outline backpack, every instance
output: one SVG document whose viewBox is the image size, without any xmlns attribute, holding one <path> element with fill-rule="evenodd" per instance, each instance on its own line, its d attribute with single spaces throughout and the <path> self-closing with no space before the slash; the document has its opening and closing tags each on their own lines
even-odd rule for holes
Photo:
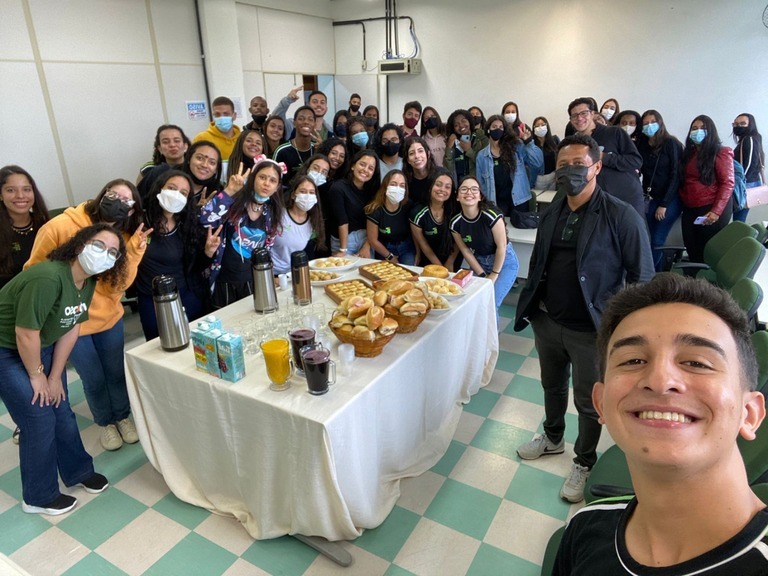
<svg viewBox="0 0 768 576">
<path fill-rule="evenodd" d="M 733 161 L 734 169 L 734 177 L 733 200 L 734 205 L 733 210 L 735 212 L 746 208 L 747 201 L 746 186 L 746 178 L 744 169 L 740 162 L 734 159 Z"/>
</svg>

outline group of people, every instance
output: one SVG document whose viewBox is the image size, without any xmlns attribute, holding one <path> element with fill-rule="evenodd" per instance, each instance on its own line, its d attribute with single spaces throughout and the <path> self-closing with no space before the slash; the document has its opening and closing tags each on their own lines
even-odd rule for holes
<svg viewBox="0 0 768 576">
<path fill-rule="evenodd" d="M 326 125 L 326 95 L 315 91 L 289 120 L 283 115 L 301 92 L 301 86 L 284 97 L 271 116 L 264 98 L 251 100 L 252 121 L 239 130 L 232 102 L 224 96 L 212 101 L 213 123 L 191 141 L 177 125 L 160 125 L 155 136 L 152 161 L 141 168 L 137 184 L 123 179 L 110 180 L 95 197 L 51 219 L 33 177 L 18 165 L 1 168 L 0 257 L 0 395 L 19 429 L 24 510 L 55 515 L 70 510 L 77 500 L 58 491 L 57 474 L 65 484 L 98 493 L 109 485 L 83 448 L 67 397 L 65 362 L 70 360 L 79 374 L 105 450 L 139 441 L 131 419 L 123 364 L 124 342 L 121 297 L 131 284 L 137 292 L 142 327 L 148 340 L 158 334 L 152 299 L 152 279 L 161 273 L 175 278 L 189 321 L 252 294 L 250 255 L 261 246 L 270 249 L 276 275 L 288 271 L 291 251 L 306 250 L 311 257 L 357 255 L 406 264 L 439 264 L 453 271 L 463 266 L 493 281 L 497 309 L 515 281 L 519 263 L 506 234 L 505 216 L 514 224 L 530 210 L 533 187 L 558 190 L 552 205 L 541 214 L 528 279 L 520 297 L 514 328 L 533 327 L 545 397 L 544 433 L 518 448 L 521 459 L 564 453 L 564 431 L 571 370 L 579 430 L 572 470 L 559 495 L 578 503 L 594 461 L 603 420 L 610 423 L 608 399 L 613 365 L 599 372 L 594 362 L 613 335 L 597 332 L 610 308 L 607 302 L 627 284 L 650 282 L 655 272 L 653 247 L 661 245 L 679 213 L 690 257 L 698 260 L 705 242 L 733 216 L 734 160 L 743 166 L 748 187 L 762 182 L 763 146 L 752 115 L 742 114 L 735 119 L 736 152 L 722 145 L 710 117 L 696 116 L 684 146 L 666 131 L 661 113 L 621 111 L 614 99 L 599 109 L 592 98 L 577 98 L 567 107 L 570 122 L 562 141 L 553 136 L 548 119 L 538 116 L 529 127 L 520 119 L 517 104 L 509 102 L 487 120 L 478 107 L 455 110 L 444 125 L 437 111 L 414 101 L 405 105 L 402 124 L 379 124 L 378 109 L 368 106 L 361 115 L 358 95 Z M 618 318 L 610 330 L 618 330 L 626 319 Z M 593 393 L 593 384 L 603 379 L 606 384 Z M 649 336 L 629 336 L 641 344 Z"/>
</svg>

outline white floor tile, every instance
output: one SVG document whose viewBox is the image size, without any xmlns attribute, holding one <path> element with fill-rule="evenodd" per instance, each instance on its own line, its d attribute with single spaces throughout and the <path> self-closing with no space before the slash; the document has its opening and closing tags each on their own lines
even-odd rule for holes
<svg viewBox="0 0 768 576">
<path fill-rule="evenodd" d="M 238 558 L 222 576 L 270 576 L 268 572 L 266 572 L 244 560 Z"/>
<path fill-rule="evenodd" d="M 510 383 L 514 375 L 508 372 L 500 370 L 494 370 L 490 382 L 484 389 L 486 390 L 502 394 L 506 389 Z"/>
<path fill-rule="evenodd" d="M 540 380 L 540 369 L 539 360 L 536 358 L 529 358 L 531 357 L 525 359 L 520 367 L 517 372 L 518 375 L 524 376 L 535 379 Z"/>
<path fill-rule="evenodd" d="M 419 476 L 401 480 L 400 485 L 401 495 L 396 504 L 399 506 L 422 516 L 442 486 L 446 478 L 429 470 Z"/>
<path fill-rule="evenodd" d="M 479 541 L 426 518 L 421 518 L 419 522 L 407 541 L 395 559 L 394 563 L 418 576 L 435 576 L 458 575 L 466 574 L 480 545 Z"/>
<path fill-rule="evenodd" d="M 450 478 L 484 491 L 503 498 L 519 466 L 518 463 L 507 458 L 469 446 L 468 446 L 450 474 Z"/>
<path fill-rule="evenodd" d="M 342 567 L 321 554 L 313 562 L 305 572 L 303 576 L 383 576 L 389 567 L 389 562 L 363 549 L 348 543 L 342 542 L 341 546 L 349 552 L 353 558 L 352 564 L 348 567 Z"/>
<path fill-rule="evenodd" d="M 241 523 L 236 518 L 212 514 L 197 526 L 194 531 L 198 534 L 217 544 L 235 555 L 240 556 L 253 544 L 254 540 L 247 532 Z"/>
<path fill-rule="evenodd" d="M 541 564 L 547 543 L 551 534 L 565 523 L 544 514 L 509 501 L 505 500 L 500 506 L 484 539 L 485 542 L 536 564 Z"/>
<path fill-rule="evenodd" d="M 479 416 L 463 410 L 453 439 L 464 444 L 470 444 L 479 429 L 485 420 L 482 416 Z"/>
<path fill-rule="evenodd" d="M 48 530 L 10 555 L 11 559 L 31 574 L 37 576 L 60 575 L 89 554 L 89 549 L 58 528 L 53 527 Z"/>
<path fill-rule="evenodd" d="M 500 349 L 521 355 L 526 356 L 534 349 L 534 340 L 531 338 L 514 334 L 501 333 L 499 336 Z"/>
<path fill-rule="evenodd" d="M 487 417 L 525 430 L 536 431 L 544 416 L 544 410 L 542 406 L 527 401 L 512 397 L 506 396 L 501 396 Z"/>
<path fill-rule="evenodd" d="M 20 503 L 17 500 L 5 492 L 0 490 L 0 514 L 1 514 Z"/>
<path fill-rule="evenodd" d="M 117 488 L 149 507 L 154 506 L 157 502 L 170 493 L 170 491 L 162 476 L 153 468 L 151 464 L 147 463 L 137 470 L 124 478 L 116 485 Z"/>
<path fill-rule="evenodd" d="M 11 439 L 7 440 L 7 441 L 0 443 L 0 476 L 19 466 L 19 446 L 13 443 Z"/>
</svg>

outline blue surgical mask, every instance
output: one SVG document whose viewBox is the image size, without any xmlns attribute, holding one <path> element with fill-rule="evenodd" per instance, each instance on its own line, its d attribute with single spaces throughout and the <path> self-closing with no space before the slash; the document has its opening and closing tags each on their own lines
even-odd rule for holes
<svg viewBox="0 0 768 576">
<path fill-rule="evenodd" d="M 352 142 L 356 145 L 360 147 L 365 147 L 368 143 L 369 139 L 369 135 L 366 131 L 362 131 L 357 133 L 352 136 Z"/>
<path fill-rule="evenodd" d="M 656 122 L 652 122 L 643 126 L 642 130 L 643 134 L 650 138 L 654 136 L 658 132 L 660 125 Z"/>
<path fill-rule="evenodd" d="M 319 187 L 326 183 L 327 179 L 325 175 L 318 171 L 312 170 L 307 173 L 307 176 L 314 181 L 315 185 Z"/>
<path fill-rule="evenodd" d="M 270 197 L 263 197 L 255 193 L 253 195 L 253 200 L 258 204 L 264 204 L 269 201 Z"/>
<path fill-rule="evenodd" d="M 695 129 L 690 132 L 689 136 L 691 140 L 695 145 L 701 144 L 707 135 L 707 131 L 703 129 Z"/>
<path fill-rule="evenodd" d="M 232 128 L 233 124 L 233 118 L 229 116 L 222 116 L 214 119 L 214 123 L 217 128 L 221 131 L 225 133 L 229 132 Z"/>
</svg>

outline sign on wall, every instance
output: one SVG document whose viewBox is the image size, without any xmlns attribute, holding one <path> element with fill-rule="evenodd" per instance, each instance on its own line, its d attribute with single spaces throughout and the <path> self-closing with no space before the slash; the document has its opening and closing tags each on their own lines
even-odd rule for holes
<svg viewBox="0 0 768 576">
<path fill-rule="evenodd" d="M 205 101 L 186 101 L 186 106 L 187 116 L 189 120 L 208 120 L 208 115 L 207 106 Z"/>
</svg>

